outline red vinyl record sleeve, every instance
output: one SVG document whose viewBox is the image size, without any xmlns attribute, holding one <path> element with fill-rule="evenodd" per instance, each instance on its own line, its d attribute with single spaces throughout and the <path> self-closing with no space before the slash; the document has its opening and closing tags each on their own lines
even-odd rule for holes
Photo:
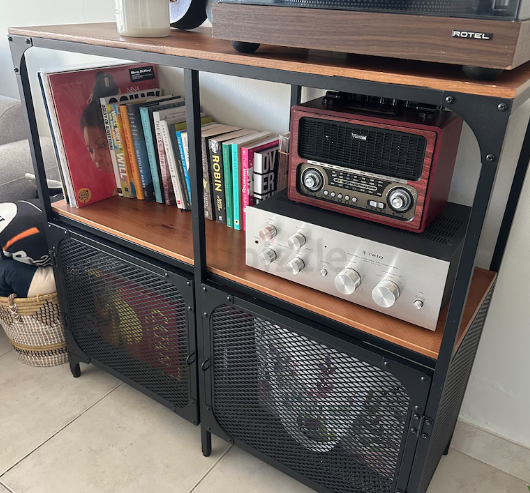
<svg viewBox="0 0 530 493">
<path fill-rule="evenodd" d="M 119 102 L 119 95 L 146 90 L 158 87 L 157 67 L 151 64 L 136 64 L 132 65 L 116 65 L 91 69 L 48 74 L 48 77 L 72 182 L 79 208 L 116 195 L 116 181 L 100 104 L 100 98 L 116 94 Z"/>
</svg>

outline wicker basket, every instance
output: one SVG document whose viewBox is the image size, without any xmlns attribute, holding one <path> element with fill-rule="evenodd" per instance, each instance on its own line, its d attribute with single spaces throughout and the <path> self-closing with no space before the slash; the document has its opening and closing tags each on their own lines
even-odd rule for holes
<svg viewBox="0 0 530 493">
<path fill-rule="evenodd" d="M 0 324 L 3 328 L 16 352 L 20 361 L 31 366 L 47 367 L 67 363 L 68 359 L 63 327 L 57 293 L 29 298 L 17 298 L 14 294 L 7 298 L 0 296 Z"/>
</svg>

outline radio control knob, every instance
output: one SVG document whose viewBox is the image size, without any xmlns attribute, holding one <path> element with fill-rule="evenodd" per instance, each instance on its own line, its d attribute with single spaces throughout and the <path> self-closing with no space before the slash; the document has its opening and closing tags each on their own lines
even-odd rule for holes
<svg viewBox="0 0 530 493">
<path fill-rule="evenodd" d="M 302 177 L 302 181 L 305 187 L 309 190 L 314 192 L 318 191 L 322 188 L 324 181 L 323 177 L 321 172 L 314 168 L 307 168 L 303 173 Z"/>
<path fill-rule="evenodd" d="M 405 212 L 411 208 L 413 200 L 412 196 L 409 191 L 403 188 L 394 188 L 389 192 L 388 196 L 387 201 L 391 209 L 397 212 Z"/>
<path fill-rule="evenodd" d="M 304 235 L 301 233 L 296 233 L 294 234 L 288 238 L 288 244 L 291 249 L 298 250 L 306 243 L 306 239 Z"/>
<path fill-rule="evenodd" d="M 291 273 L 291 274 L 296 275 L 304 269 L 305 265 L 305 264 L 301 258 L 294 258 L 294 259 L 290 261 L 287 265 L 288 268 Z"/>
<path fill-rule="evenodd" d="M 259 235 L 262 241 L 269 241 L 277 235 L 277 229 L 272 225 L 268 225 L 266 226 L 260 230 Z"/>
<path fill-rule="evenodd" d="M 275 251 L 270 248 L 266 248 L 259 256 L 259 260 L 263 265 L 267 266 L 269 265 L 277 259 L 277 255 Z"/>
<path fill-rule="evenodd" d="M 358 272 L 354 269 L 346 268 L 341 271 L 335 278 L 334 283 L 337 290 L 343 294 L 348 295 L 352 294 L 357 288 L 361 283 L 361 278 Z"/>
<path fill-rule="evenodd" d="M 375 303 L 384 308 L 388 308 L 392 306 L 396 302 L 400 295 L 400 291 L 398 285 L 391 281 L 387 280 L 383 280 L 373 289 L 372 293 L 372 297 Z"/>
</svg>

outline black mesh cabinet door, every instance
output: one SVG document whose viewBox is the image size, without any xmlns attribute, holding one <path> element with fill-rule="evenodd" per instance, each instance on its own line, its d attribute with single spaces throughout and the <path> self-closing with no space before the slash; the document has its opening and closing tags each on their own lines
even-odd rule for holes
<svg viewBox="0 0 530 493">
<path fill-rule="evenodd" d="M 353 340 L 302 320 L 296 320 L 278 310 L 242 300 L 208 287 L 203 296 L 205 349 L 201 364 L 205 374 L 205 412 L 201 417 L 201 426 L 268 462 L 318 491 L 334 493 L 386 493 L 405 491 L 419 435 L 423 409 L 430 384 L 430 375 L 417 367 L 408 366 Z"/>
<path fill-rule="evenodd" d="M 52 249 L 58 276 L 58 287 L 64 307 L 68 349 L 74 374 L 79 371 L 78 361 L 90 362 L 111 373 L 167 406 L 190 421 L 198 423 L 193 288 L 191 275 L 148 260 L 140 255 L 120 250 L 88 235 L 74 232 L 55 227 L 53 236 L 59 236 Z"/>
</svg>

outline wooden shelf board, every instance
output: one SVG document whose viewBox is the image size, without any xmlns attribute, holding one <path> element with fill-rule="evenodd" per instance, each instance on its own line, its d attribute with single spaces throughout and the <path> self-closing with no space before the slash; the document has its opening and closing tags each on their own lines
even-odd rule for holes
<svg viewBox="0 0 530 493">
<path fill-rule="evenodd" d="M 355 304 L 246 266 L 245 261 L 245 234 L 212 221 L 206 221 L 207 257 L 208 270 L 222 277 L 306 309 L 434 359 L 438 357 L 447 312 L 447 308 L 442 311 L 436 331 L 430 331 Z M 68 206 L 63 201 L 54 203 L 53 208 L 59 214 L 190 264 L 194 263 L 190 212 L 180 212 L 177 208 L 149 202 L 114 197 L 79 209 Z M 474 274 L 457 342 L 457 346 L 463 338 L 480 306 L 495 280 L 496 274 L 476 267 Z"/>
<path fill-rule="evenodd" d="M 475 81 L 468 78 L 463 74 L 459 66 L 395 59 L 263 45 L 255 54 L 240 54 L 233 49 L 229 41 L 211 38 L 211 28 L 202 27 L 193 31 L 181 31 L 174 29 L 169 37 L 161 38 L 136 38 L 119 36 L 115 23 L 95 23 L 32 27 L 9 28 L 9 34 L 38 38 L 68 41 L 101 46 L 113 47 L 252 66 L 296 72 L 332 76 L 338 76 L 369 81 L 397 84 L 511 99 L 522 93 L 526 88 L 530 87 L 530 62 L 514 70 L 504 72 L 496 81 Z"/>
</svg>

